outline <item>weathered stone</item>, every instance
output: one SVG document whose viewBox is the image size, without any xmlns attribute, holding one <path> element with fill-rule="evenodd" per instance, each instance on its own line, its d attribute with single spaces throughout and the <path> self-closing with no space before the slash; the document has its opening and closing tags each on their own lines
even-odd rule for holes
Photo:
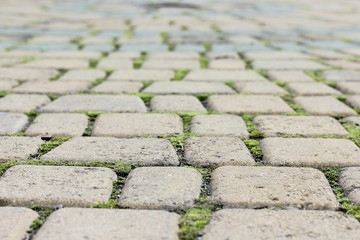
<svg viewBox="0 0 360 240">
<path fill-rule="evenodd" d="M 328 81 L 337 81 L 335 82 L 342 81 L 360 81 L 360 71 L 358 70 L 328 70 L 323 72 L 323 77 Z"/>
<path fill-rule="evenodd" d="M 360 233 L 360 225 L 356 219 L 340 212 L 326 211 L 315 211 L 311 210 L 307 211 L 295 210 L 287 211 L 240 209 L 227 209 L 218 211 L 213 215 L 209 225 L 205 228 L 205 234 L 202 240 L 250 239 L 254 240 L 271 239 L 314 240 L 328 239 L 326 240 L 351 239 L 356 240 Z"/>
<path fill-rule="evenodd" d="M 20 165 L 9 168 L 0 179 L 0 201 L 8 205 L 17 206 L 29 206 L 38 205 L 44 207 L 69 206 L 88 207 L 100 203 L 104 203 L 108 201 L 111 195 L 113 186 L 113 182 L 117 180 L 117 176 L 111 169 L 105 168 L 78 167 L 62 166 L 46 166 L 24 165 Z"/>
<path fill-rule="evenodd" d="M 0 58 L 0 67 L 8 67 L 12 65 L 17 64 L 22 62 L 22 59 L 12 58 Z"/>
<path fill-rule="evenodd" d="M 309 168 L 262 167 L 225 166 L 215 169 L 212 174 L 211 181 L 212 196 L 213 202 L 229 207 L 251 208 L 272 207 L 281 207 L 288 206 L 305 209 L 326 209 L 333 210 L 337 209 L 338 205 L 336 198 L 324 174 L 318 170 Z"/>
<path fill-rule="evenodd" d="M 351 95 L 353 96 L 348 96 L 350 97 L 346 98 L 346 102 L 353 106 L 354 107 L 360 109 L 360 95 Z"/>
<path fill-rule="evenodd" d="M 338 89 L 346 94 L 360 94 L 360 81 L 358 82 L 338 82 L 336 85 L 336 86 Z"/>
<path fill-rule="evenodd" d="M 210 52 L 206 54 L 207 57 L 211 59 L 240 59 L 239 55 L 235 52 Z"/>
<path fill-rule="evenodd" d="M 71 70 L 67 72 L 62 76 L 61 76 L 59 80 L 62 81 L 84 81 L 93 82 L 97 80 L 98 79 L 105 78 L 106 74 L 102 70 L 94 69 L 81 69 L 79 70 Z"/>
<path fill-rule="evenodd" d="M 339 178 L 341 187 L 344 189 L 347 196 L 351 201 L 358 205 L 360 205 L 360 168 L 358 167 L 351 167 L 353 168 L 349 168 L 343 169 L 340 173 Z"/>
<path fill-rule="evenodd" d="M 286 82 L 313 82 L 314 80 L 307 75 L 302 71 L 298 70 L 270 70 L 272 71 L 268 71 L 268 75 L 271 79 L 275 81 Z"/>
<path fill-rule="evenodd" d="M 184 60 L 178 59 L 158 59 L 160 60 L 154 59 L 149 59 L 144 62 L 144 63 L 142 67 L 144 69 L 200 69 L 200 64 L 198 60 L 194 60 L 188 59 Z"/>
<path fill-rule="evenodd" d="M 242 93 L 261 94 L 269 95 L 270 94 L 288 94 L 287 91 L 273 83 L 269 82 L 240 82 L 235 84 L 235 88 L 238 92 Z"/>
<path fill-rule="evenodd" d="M 178 115 L 174 114 L 136 114 L 133 113 L 129 114 L 102 114 L 98 116 L 95 122 L 92 135 L 94 136 L 117 137 L 124 137 L 147 136 L 158 136 L 167 135 L 178 134 L 183 132 L 183 124 L 181 119 Z"/>
<path fill-rule="evenodd" d="M 316 95 L 320 96 L 323 95 L 341 95 L 341 92 L 338 91 L 333 88 L 329 87 L 329 86 L 322 83 L 315 82 L 313 83 L 291 83 L 287 84 L 287 86 L 292 93 L 299 95 L 309 96 Z"/>
<path fill-rule="evenodd" d="M 151 59 L 181 59 L 186 60 L 184 59 L 191 60 L 195 60 L 199 59 L 199 53 L 195 52 L 149 52 L 148 54 L 148 58 Z"/>
<path fill-rule="evenodd" d="M 47 51 L 49 52 L 44 52 L 39 55 L 39 57 L 43 58 L 58 59 L 96 59 L 100 58 L 102 54 L 101 53 L 100 51 Z"/>
<path fill-rule="evenodd" d="M 57 94 L 61 95 L 66 94 L 72 94 L 87 90 L 90 86 L 91 84 L 90 82 L 80 81 L 72 81 L 68 82 L 62 81 L 39 81 L 37 82 L 27 82 L 13 89 L 12 91 L 16 93 L 23 93 L 46 94 Z"/>
<path fill-rule="evenodd" d="M 215 167 L 225 165 L 254 165 L 255 161 L 244 143 L 238 138 L 232 137 L 199 137 L 197 138 L 191 138 L 186 140 L 184 145 L 185 151 L 185 158 L 187 163 L 191 165 L 197 166 L 210 167 Z"/>
<path fill-rule="evenodd" d="M 6 113 L 0 112 L 0 135 L 5 135 L 14 134 L 23 130 L 28 123 L 29 120 L 28 117 L 22 114 L 14 113 Z"/>
<path fill-rule="evenodd" d="M 280 97 L 274 96 L 270 96 L 256 95 L 248 96 L 234 95 L 222 96 L 214 95 L 207 98 L 208 106 L 211 110 L 224 113 L 237 114 L 271 114 L 290 113 L 294 112 Z"/>
<path fill-rule="evenodd" d="M 175 76 L 173 71 L 172 70 L 168 70 L 146 69 L 141 69 L 127 70 L 123 69 L 125 70 L 117 70 L 109 76 L 108 80 L 111 81 L 169 81 Z"/>
<path fill-rule="evenodd" d="M 106 162 L 123 162 L 132 164 L 155 165 L 171 165 L 175 166 L 179 164 L 179 160 L 174 148 L 168 140 L 152 138 L 130 139 L 126 139 L 99 137 L 78 137 L 70 140 L 42 156 L 41 159 L 56 161 L 89 162 L 97 161 Z"/>
<path fill-rule="evenodd" d="M 360 126 L 360 117 L 349 117 L 342 119 L 346 122 L 358 125 Z"/>
<path fill-rule="evenodd" d="M 139 52 L 113 52 L 108 55 L 108 58 L 121 59 L 136 59 L 141 57 L 141 53 Z"/>
<path fill-rule="evenodd" d="M 134 170 L 129 174 L 119 199 L 119 205 L 122 207 L 153 209 L 166 209 L 170 210 L 188 208 L 193 207 L 196 199 L 200 197 L 200 194 L 202 182 L 202 175 L 195 169 L 180 167 L 142 167 Z"/>
<path fill-rule="evenodd" d="M 353 62 L 346 59 L 347 60 L 324 60 L 325 63 L 333 66 L 336 67 L 343 69 L 355 70 L 360 69 L 360 63 L 358 62 Z"/>
<path fill-rule="evenodd" d="M 28 232 L 32 223 L 38 216 L 36 212 L 26 208 L 18 207 L 0 207 L 0 224 L 1 228 L 0 235 L 0 239 L 5 240 L 19 240 L 28 239 Z"/>
<path fill-rule="evenodd" d="M 337 167 L 360 166 L 360 149 L 352 141 L 343 139 L 338 139 L 304 138 L 267 138 L 259 142 L 263 153 L 263 159 L 266 164 L 288 166 L 298 166 L 321 167 Z"/>
<path fill-rule="evenodd" d="M 193 96 L 177 95 L 170 95 L 166 96 L 156 96 L 151 99 L 151 107 L 152 111 L 159 112 L 207 112 L 206 110 L 201 103 L 197 98 Z"/>
<path fill-rule="evenodd" d="M 61 97 L 41 108 L 40 111 L 47 112 L 86 112 L 90 111 L 95 112 L 147 112 L 146 108 L 143 102 L 139 97 L 135 96 L 121 96 L 99 95 L 69 95 Z"/>
<path fill-rule="evenodd" d="M 256 69 L 275 70 L 281 70 L 294 69 L 299 70 L 297 69 L 304 70 L 324 70 L 330 68 L 326 66 L 316 62 L 314 62 L 310 60 L 274 60 L 270 61 L 266 60 L 254 60 L 256 61 L 252 62 L 252 66 Z"/>
<path fill-rule="evenodd" d="M 244 70 L 246 67 L 246 65 L 244 61 L 237 59 L 213 59 L 215 60 L 211 60 L 208 67 L 209 69 L 228 70 Z"/>
<path fill-rule="evenodd" d="M 140 91 L 140 90 L 143 86 L 144 85 L 138 82 L 123 82 L 107 81 L 103 83 L 102 83 L 91 90 L 91 92 L 96 93 L 113 94 L 132 93 L 136 93 Z"/>
<path fill-rule="evenodd" d="M 351 56 L 341 53 L 331 50 L 317 49 L 312 49 L 308 51 L 307 50 L 308 54 L 314 55 L 318 57 L 329 59 L 346 59 L 350 57 Z"/>
<path fill-rule="evenodd" d="M 55 70 L 49 69 L 37 69 L 9 68 L 0 68 L 0 73 L 1 79 L 13 80 L 24 81 L 46 81 L 56 76 L 59 72 Z"/>
<path fill-rule="evenodd" d="M 80 59 L 55 59 L 48 58 L 50 59 L 43 59 L 32 61 L 30 62 L 17 65 L 16 67 L 25 68 L 46 69 L 75 69 L 88 68 L 90 63 L 86 60 Z"/>
<path fill-rule="evenodd" d="M 245 55 L 247 58 L 257 60 L 259 59 L 264 60 L 272 60 L 270 61 L 277 60 L 286 60 L 303 59 L 307 59 L 311 58 L 309 55 L 295 51 L 275 51 L 270 53 L 267 51 L 258 51 L 256 52 L 247 52 Z"/>
<path fill-rule="evenodd" d="M 9 136 L 11 137 L 0 137 L 0 162 L 15 161 L 21 161 L 26 160 L 31 156 L 29 155 L 34 154 L 36 153 L 43 142 L 40 138 L 30 137 L 15 137 Z"/>
<path fill-rule="evenodd" d="M 51 101 L 50 100 L 46 95 L 26 95 L 14 94 L 10 94 L 0 99 L 0 111 L 3 112 L 27 112 L 35 110 L 39 107 Z"/>
<path fill-rule="evenodd" d="M 255 81 L 265 81 L 266 79 L 254 71 L 246 70 L 238 71 L 240 70 L 212 70 L 202 69 L 200 70 L 194 70 L 187 74 L 184 80 L 191 81 L 223 81 L 221 82 L 232 81 L 236 82 L 240 81 L 244 82 Z"/>
<path fill-rule="evenodd" d="M 192 118 L 191 123 L 191 133 L 203 136 L 235 136 L 240 137 L 243 139 L 248 139 L 250 136 L 245 123 L 241 117 L 233 115 L 197 115 Z"/>
<path fill-rule="evenodd" d="M 108 58 L 102 60 L 98 63 L 97 68 L 102 69 L 133 69 L 133 61 L 130 59 L 120 59 L 112 58 Z"/>
<path fill-rule="evenodd" d="M 6 80 L 0 79 L 0 91 L 7 91 L 11 89 L 17 85 L 18 85 L 18 82 L 16 81 L 10 80 Z"/>
<path fill-rule="evenodd" d="M 109 239 L 131 239 L 135 240 L 148 239 L 156 239 L 177 240 L 178 224 L 179 215 L 165 211 L 147 210 L 108 209 L 63 208 L 51 214 L 34 238 L 34 240 L 43 240 L 50 239 L 55 240 L 78 239 L 90 239 L 94 240 Z"/>
</svg>

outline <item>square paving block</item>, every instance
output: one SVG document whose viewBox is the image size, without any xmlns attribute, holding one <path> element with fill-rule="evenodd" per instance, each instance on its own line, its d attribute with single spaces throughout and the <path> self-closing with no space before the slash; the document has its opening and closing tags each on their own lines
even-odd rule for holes
<svg viewBox="0 0 360 240">
<path fill-rule="evenodd" d="M 113 81 L 107 81 L 102 83 L 91 89 L 91 92 L 95 93 L 112 94 L 134 93 L 138 93 L 143 87 L 143 84 L 139 82 L 129 82 L 123 81 L 119 82 Z"/>
<path fill-rule="evenodd" d="M 314 82 L 312 83 L 291 83 L 287 84 L 287 88 L 293 93 L 298 95 L 309 96 L 333 95 L 341 95 L 341 92 L 325 84 L 321 83 Z"/>
<path fill-rule="evenodd" d="M 72 81 L 68 82 L 62 81 L 39 81 L 35 82 L 26 82 L 15 88 L 12 91 L 16 93 L 24 93 L 47 94 L 56 94 L 61 95 L 68 94 L 72 94 L 80 92 L 85 91 L 89 88 L 91 84 L 90 82 L 80 81 Z"/>
<path fill-rule="evenodd" d="M 270 60 L 272 61 L 264 60 L 254 60 L 256 61 L 252 62 L 252 66 L 256 69 L 275 70 L 288 70 L 286 69 L 295 70 L 323 70 L 328 69 L 330 68 L 326 66 L 316 62 L 314 62 L 310 60 Z"/>
<path fill-rule="evenodd" d="M 101 57 L 101 52 L 97 51 L 51 51 L 47 52 L 44 52 L 39 55 L 39 57 L 43 58 L 58 59 L 97 59 Z"/>
<path fill-rule="evenodd" d="M 19 84 L 17 81 L 13 80 L 5 80 L 0 78 L 0 91 L 8 91 Z"/>
<path fill-rule="evenodd" d="M 197 98 L 193 96 L 175 95 L 169 95 L 167 96 L 156 96 L 151 99 L 151 107 L 152 111 L 159 112 L 208 112 Z"/>
<path fill-rule="evenodd" d="M 328 71 L 324 71 L 323 76 L 327 81 L 333 81 L 337 82 L 346 81 L 360 81 L 360 70 L 326 70 Z"/>
<path fill-rule="evenodd" d="M 108 77 L 108 81 L 170 81 L 175 75 L 174 71 L 170 70 L 147 69 L 135 69 L 131 70 L 124 69 L 120 70 L 116 70 Z"/>
<path fill-rule="evenodd" d="M 73 69 L 77 69 L 88 68 L 90 63 L 86 60 L 80 59 L 52 59 L 48 58 L 50 59 L 43 59 L 37 60 L 30 62 L 17 65 L 16 67 L 25 68 L 46 69 L 66 69 L 64 70 Z"/>
<path fill-rule="evenodd" d="M 308 55 L 300 52 L 294 51 L 277 51 L 271 52 L 271 54 L 270 55 L 268 51 L 263 52 L 261 51 L 257 52 L 247 52 L 245 55 L 246 58 L 257 60 L 269 59 L 270 60 L 288 60 L 293 59 L 291 60 L 298 59 L 308 59 L 312 57 Z"/>
<path fill-rule="evenodd" d="M 133 69 L 133 61 L 130 59 L 122 59 L 110 58 L 106 58 L 108 59 L 104 59 L 99 62 L 96 67 L 100 69 Z"/>
<path fill-rule="evenodd" d="M 10 113 L 0 112 L 0 135 L 5 135 L 14 134 L 19 132 L 23 130 L 28 123 L 29 121 L 28 117 L 26 115 L 17 113 Z"/>
<path fill-rule="evenodd" d="M 275 81 L 286 82 L 314 82 L 314 79 L 311 78 L 306 74 L 302 71 L 298 70 L 270 70 L 269 72 L 268 70 L 268 75 L 271 79 Z"/>
<path fill-rule="evenodd" d="M 346 100 L 346 102 L 353 106 L 354 107 L 358 109 L 360 109 L 360 95 L 351 95 L 353 96 L 349 96 Z"/>
<path fill-rule="evenodd" d="M 348 168 L 342 169 L 339 175 L 340 184 L 343 189 L 344 189 L 347 196 L 351 201 L 358 205 L 360 205 L 360 167 L 350 167 L 352 168 Z"/>
<path fill-rule="evenodd" d="M 1 98 L 0 99 L 0 112 L 18 112 L 20 113 L 27 112 L 35 110 L 39 107 L 51 101 L 50 100 L 46 95 L 39 95 L 31 94 L 33 95 L 25 94 L 11 94 Z"/>
<path fill-rule="evenodd" d="M 84 81 L 93 82 L 101 78 L 105 78 L 106 74 L 104 71 L 96 69 L 80 69 L 75 70 L 71 70 L 67 72 L 62 76 L 61 76 L 59 80 L 64 81 Z"/>
<path fill-rule="evenodd" d="M 36 154 L 39 148 L 43 142 L 40 138 L 32 137 L 15 137 L 9 136 L 11 137 L 0 137 L 0 162 L 15 161 L 21 161 L 28 160 L 31 154 Z"/>
<path fill-rule="evenodd" d="M 198 60 L 194 60 L 168 59 L 147 59 L 142 66 L 143 69 L 200 69 L 200 63 Z"/>
<path fill-rule="evenodd" d="M 259 94 L 269 95 L 276 94 L 288 94 L 288 92 L 282 88 L 275 84 L 270 82 L 240 82 L 235 84 L 235 89 L 240 93 Z"/>
<path fill-rule="evenodd" d="M 346 94 L 360 94 L 360 81 L 358 82 L 339 82 L 336 84 L 336 88 L 337 88 L 341 91 Z"/>
<path fill-rule="evenodd" d="M 13 80 L 24 81 L 45 81 L 49 80 L 59 74 L 60 73 L 56 70 L 50 69 L 35 69 L 7 68 L 0 68 L 0 73 L 1 79 Z"/>
<path fill-rule="evenodd" d="M 202 69 L 200 70 L 194 70 L 187 74 L 184 80 L 191 81 L 203 81 L 207 82 L 212 81 L 223 81 L 221 82 L 232 81 L 236 82 L 240 81 L 242 82 L 261 81 L 266 81 L 266 79 L 256 72 L 255 71 L 247 70 L 218 70 Z"/>
<path fill-rule="evenodd" d="M 237 59 L 213 59 L 215 60 L 211 60 L 208 67 L 211 69 L 226 70 L 245 70 L 246 66 L 245 62 L 241 60 Z"/>
</svg>

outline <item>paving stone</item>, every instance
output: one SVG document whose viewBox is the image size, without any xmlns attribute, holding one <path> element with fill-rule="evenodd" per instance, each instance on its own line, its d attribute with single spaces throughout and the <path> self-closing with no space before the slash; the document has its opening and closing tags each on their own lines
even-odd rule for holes
<svg viewBox="0 0 360 240">
<path fill-rule="evenodd" d="M 336 88 L 337 88 L 341 91 L 346 94 L 360 94 L 360 82 L 339 82 L 336 84 Z"/>
<path fill-rule="evenodd" d="M 140 164 L 148 166 L 161 165 L 167 166 L 169 165 L 176 166 L 179 164 L 179 160 L 174 148 L 168 140 L 153 138 L 124 139 L 105 137 L 76 137 L 64 143 L 41 157 L 43 159 L 53 161 L 89 162 L 97 161 L 106 162 L 123 162 L 131 164 Z"/>
<path fill-rule="evenodd" d="M 277 51 L 271 52 L 271 54 L 270 55 L 268 51 L 263 52 L 259 51 L 260 52 L 247 52 L 245 55 L 246 58 L 257 60 L 260 59 L 282 60 L 284 59 L 288 60 L 299 59 L 307 59 L 311 58 L 309 55 L 295 51 Z"/>
<path fill-rule="evenodd" d="M 8 80 L 4 80 L 0 79 L 0 91 L 8 91 L 20 83 L 16 82 L 18 81 Z"/>
<path fill-rule="evenodd" d="M 31 94 L 33 95 L 23 94 L 25 95 L 17 94 L 10 94 L 0 99 L 0 112 L 27 112 L 35 110 L 39 107 L 51 101 L 50 100 L 46 95 L 39 95 Z"/>
<path fill-rule="evenodd" d="M 169 81 L 175 76 L 173 71 L 171 70 L 166 70 L 144 69 L 135 69 L 133 70 L 118 70 L 111 74 L 108 79 L 110 81 Z"/>
<path fill-rule="evenodd" d="M 246 64 L 242 60 L 236 59 L 214 59 L 209 62 L 209 64 L 208 68 L 210 69 L 229 70 L 243 70 L 246 68 Z"/>
<path fill-rule="evenodd" d="M 360 109 L 360 95 L 354 95 L 350 96 L 346 98 L 346 102 L 353 106 L 354 107 Z"/>
<path fill-rule="evenodd" d="M 215 111 L 224 113 L 237 114 L 273 114 L 290 113 L 294 112 L 280 97 L 274 96 L 253 95 L 251 96 L 229 95 L 227 96 L 214 95 L 209 97 L 207 101 L 209 109 Z"/>
<path fill-rule="evenodd" d="M 4 50 L 0 50 L 0 53 L 2 57 L 34 57 L 38 55 L 39 55 L 40 52 L 38 51 L 19 50 L 14 50 L 16 49 L 9 51 Z"/>
<path fill-rule="evenodd" d="M 1 57 L 0 60 L 0 67 L 4 67 L 9 66 L 23 62 L 22 61 L 22 59 L 10 58 L 5 58 Z"/>
<path fill-rule="evenodd" d="M 15 113 L 10 113 L 0 112 L 0 135 L 6 135 L 13 134 L 17 133 L 21 131 L 25 128 L 29 121 L 28 117 L 26 115 Z"/>
<path fill-rule="evenodd" d="M 48 51 L 50 52 L 45 52 L 40 54 L 39 57 L 44 58 L 63 59 L 97 59 L 101 57 L 101 52 L 97 51 Z"/>
<path fill-rule="evenodd" d="M 15 161 L 21 161 L 26 160 L 31 156 L 29 155 L 34 154 L 36 153 L 43 142 L 40 138 L 28 137 L 15 137 L 9 136 L 11 137 L 0 137 L 0 162 Z"/>
<path fill-rule="evenodd" d="M 310 210 L 306 211 L 298 210 L 285 211 L 241 209 L 225 209 L 214 213 L 209 225 L 205 228 L 205 234 L 202 239 L 205 240 L 245 239 L 261 240 L 264 239 L 287 239 L 299 240 L 310 239 L 315 240 L 326 239 L 330 240 L 345 239 L 357 239 L 360 232 L 360 226 L 356 219 L 340 212 L 326 211 L 316 211 Z"/>
<path fill-rule="evenodd" d="M 175 51 L 184 52 L 202 52 L 206 51 L 205 47 L 203 45 L 197 44 L 177 44 L 175 47 Z"/>
<path fill-rule="evenodd" d="M 71 69 L 75 69 L 88 68 L 90 63 L 86 60 L 80 59 L 52 59 L 48 58 L 50 59 L 42 59 L 22 64 L 17 65 L 16 67 L 25 68 L 46 69 L 64 69 L 66 70 Z"/>
<path fill-rule="evenodd" d="M 310 97 L 295 97 L 294 99 L 295 103 L 299 105 L 304 108 L 305 112 L 315 115 L 332 115 L 330 116 L 339 115 L 347 116 L 352 115 L 356 115 L 356 112 L 346 105 L 335 98 L 330 96 L 314 96 Z"/>
<path fill-rule="evenodd" d="M 312 49 L 308 51 L 308 54 L 314 55 L 318 57 L 330 59 L 345 59 L 349 58 L 349 55 L 342 53 L 337 52 L 332 50 L 316 49 Z"/>
<path fill-rule="evenodd" d="M 106 75 L 104 71 L 95 69 L 80 69 L 75 70 L 71 70 L 67 72 L 62 76 L 59 79 L 59 81 L 84 81 L 93 82 L 97 80 L 98 79 L 105 78 Z"/>
<path fill-rule="evenodd" d="M 256 69 L 275 70 L 281 70 L 294 69 L 299 70 L 297 69 L 306 70 L 323 70 L 328 69 L 328 67 L 319 63 L 311 61 L 312 60 L 274 60 L 270 61 L 266 60 L 256 60 L 252 62 L 252 66 Z"/>
<path fill-rule="evenodd" d="M 32 223 L 39 215 L 34 211 L 26 208 L 18 207 L 0 207 L 0 227 L 1 225 L 0 239 L 5 240 L 19 240 L 28 239 L 28 232 Z"/>
<path fill-rule="evenodd" d="M 123 51 L 129 51 L 131 52 L 136 51 L 151 52 L 155 51 L 156 52 L 162 51 L 166 51 L 168 50 L 168 46 L 163 44 L 125 44 L 121 46 L 120 50 Z"/>
<path fill-rule="evenodd" d="M 89 88 L 91 84 L 90 82 L 80 81 L 71 81 L 67 82 L 63 81 L 40 81 L 38 82 L 28 82 L 24 83 L 17 87 L 12 90 L 12 92 L 18 93 L 45 94 L 57 94 L 61 95 L 68 94 L 72 94 L 80 92 L 85 91 Z"/>
<path fill-rule="evenodd" d="M 123 59 L 107 58 L 109 59 L 104 59 L 99 62 L 96 67 L 100 69 L 133 69 L 133 61 L 130 59 Z"/>
<path fill-rule="evenodd" d="M 178 115 L 174 114 L 133 114 L 102 114 L 98 116 L 95 122 L 92 135 L 95 136 L 118 137 L 152 136 L 157 136 L 177 134 L 183 133 L 183 124 L 181 119 Z"/>
<path fill-rule="evenodd" d="M 110 52 L 114 50 L 116 48 L 111 44 L 87 44 L 81 49 L 84 51 L 95 51 L 106 52 Z"/>
<path fill-rule="evenodd" d="M 323 72 L 323 76 L 326 80 L 331 81 L 337 81 L 335 82 L 342 81 L 360 81 L 360 71 L 352 70 L 328 70 Z"/>
<path fill-rule="evenodd" d="M 266 164 L 276 165 L 295 166 L 324 167 L 335 167 L 360 166 L 360 149 L 352 141 L 343 139 L 338 139 L 304 138 L 266 138 L 259 143 L 263 153 L 263 159 Z"/>
<path fill-rule="evenodd" d="M 199 53 L 195 52 L 151 52 L 147 55 L 149 59 L 177 59 L 186 60 L 184 59 L 191 60 L 195 60 L 199 59 L 200 56 Z"/>
<path fill-rule="evenodd" d="M 339 68 L 352 70 L 360 69 L 360 62 L 354 62 L 347 60 L 324 60 L 324 64 L 325 63 Z"/>
<path fill-rule="evenodd" d="M 200 69 L 200 62 L 197 60 L 185 59 L 187 60 L 175 59 L 147 59 L 142 66 L 143 69 Z"/>
<path fill-rule="evenodd" d="M 236 92 L 233 89 L 226 85 L 222 83 L 214 82 L 202 82 L 180 81 L 173 81 L 169 82 L 156 82 L 152 84 L 146 88 L 142 91 L 143 93 L 158 94 L 191 94 L 195 95 L 206 94 L 231 94 Z"/>
<path fill-rule="evenodd" d="M 255 162 L 251 154 L 244 143 L 238 138 L 232 137 L 199 137 L 195 138 L 190 138 L 186 140 L 184 145 L 185 151 L 185 158 L 187 163 L 191 165 L 197 166 L 208 167 L 216 167 L 226 165 L 254 165 Z"/>
<path fill-rule="evenodd" d="M 141 53 L 139 52 L 111 52 L 113 53 L 109 53 L 108 58 L 127 59 L 136 59 L 141 57 Z"/>
<path fill-rule="evenodd" d="M 60 166 L 46 166 L 24 165 L 19 165 L 9 168 L 0 179 L 0 201 L 8 205 L 17 206 L 30 206 L 37 205 L 45 207 L 65 206 L 82 207 L 88 207 L 100 203 L 104 203 L 108 201 L 111 195 L 113 187 L 113 182 L 117 180 L 117 176 L 111 169 L 105 168 L 80 167 Z"/>
<path fill-rule="evenodd" d="M 147 112 L 146 108 L 143 102 L 139 97 L 135 96 L 125 96 L 97 95 L 66 95 L 68 96 L 63 96 L 48 104 L 41 108 L 40 111 L 45 112 Z"/>
<path fill-rule="evenodd" d="M 46 81 L 54 77 L 60 73 L 56 70 L 46 69 L 25 69 L 15 68 L 17 69 L 11 68 L 0 68 L 0 73 L 1 79 L 11 80 L 26 81 Z"/>
<path fill-rule="evenodd" d="M 268 72 L 268 76 L 273 80 L 283 82 L 311 82 L 315 81 L 303 72 L 299 70 L 271 70 L 269 71 Z"/>
<path fill-rule="evenodd" d="M 246 81 L 244 82 L 253 81 L 265 81 L 266 79 L 254 71 L 246 70 L 241 71 L 231 70 L 212 70 L 203 69 L 199 70 L 194 70 L 190 72 L 186 75 L 184 80 L 191 81 L 224 81 L 222 82 L 229 81 L 235 81 L 233 82 L 242 81 Z"/>
<path fill-rule="evenodd" d="M 260 94 L 270 95 L 271 94 L 288 94 L 288 92 L 282 88 L 275 84 L 270 82 L 237 82 L 234 87 L 240 93 Z"/>
<path fill-rule="evenodd" d="M 235 52 L 210 52 L 206 54 L 207 57 L 211 59 L 240 59 L 239 55 Z"/>
<path fill-rule="evenodd" d="M 346 122 L 358 125 L 360 126 L 360 117 L 349 117 L 342 119 Z"/>
<path fill-rule="evenodd" d="M 196 97 L 192 96 L 180 95 L 169 95 L 167 96 L 156 96 L 151 99 L 151 107 L 152 111 L 159 112 L 207 112 L 207 111 Z"/>
<path fill-rule="evenodd" d="M 240 137 L 247 140 L 250 136 L 245 123 L 241 117 L 233 115 L 197 115 L 192 118 L 191 123 L 191 133 L 203 136 L 235 136 Z"/>
<path fill-rule="evenodd" d="M 136 93 L 140 91 L 141 88 L 142 90 L 143 84 L 136 82 L 121 82 L 109 81 L 107 82 L 101 83 L 101 84 L 92 89 L 91 88 L 91 92 L 96 93 L 113 94 L 132 93 Z"/>
<path fill-rule="evenodd" d="M 34 240 L 40 240 L 51 239 L 55 240 L 78 239 L 90 239 L 94 240 L 109 239 L 119 239 L 117 238 L 138 240 L 145 239 L 161 239 L 174 240 L 178 239 L 177 233 L 179 229 L 178 225 L 179 215 L 165 211 L 149 210 L 108 209 L 91 209 L 69 208 L 63 208 L 51 214 L 34 238 Z"/>
<path fill-rule="evenodd" d="M 215 169 L 212 175 L 211 180 L 212 198 L 214 203 L 221 204 L 227 207 L 254 208 L 288 206 L 306 209 L 323 209 L 336 210 L 338 207 L 338 203 L 326 178 L 323 173 L 316 169 L 304 168 L 263 167 L 226 166 Z"/>
<path fill-rule="evenodd" d="M 311 82 L 313 83 L 291 83 L 287 84 L 287 88 L 293 93 L 299 95 L 307 96 L 311 96 L 316 95 L 314 96 L 331 95 L 341 95 L 341 92 L 338 91 L 333 88 L 332 88 L 325 84 L 316 82 Z"/>
<path fill-rule="evenodd" d="M 147 209 L 165 209 L 172 210 L 177 209 L 190 208 L 195 205 L 195 200 L 200 197 L 202 181 L 202 175 L 197 170 L 183 167 L 141 167 L 132 171 L 127 178 L 126 182 L 119 199 L 119 206 L 124 207 Z"/>
<path fill-rule="evenodd" d="M 342 169 L 339 175 L 339 179 L 341 187 L 344 189 L 347 196 L 351 201 L 358 205 L 360 205 L 360 168 L 358 167 L 350 167 L 352 168 L 348 168 Z"/>
<path fill-rule="evenodd" d="M 87 127 L 88 123 L 88 117 L 84 114 L 42 114 L 35 118 L 35 119 L 30 126 L 26 131 L 26 134 L 30 136 L 42 136 L 63 137 L 73 137 L 82 136 L 82 135 Z"/>
</svg>

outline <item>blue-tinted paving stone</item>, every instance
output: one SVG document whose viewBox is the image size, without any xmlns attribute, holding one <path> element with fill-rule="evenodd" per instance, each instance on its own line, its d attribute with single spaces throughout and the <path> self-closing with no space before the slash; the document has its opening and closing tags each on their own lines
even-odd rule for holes
<svg viewBox="0 0 360 240">
<path fill-rule="evenodd" d="M 304 51 L 309 49 L 308 48 L 308 47 L 296 44 L 297 43 L 285 42 L 275 42 L 277 43 L 272 43 L 270 44 L 271 46 L 285 50 Z"/>
<path fill-rule="evenodd" d="M 10 48 L 15 46 L 17 44 L 11 43 L 0 43 L 0 49 L 5 49 Z"/>
<path fill-rule="evenodd" d="M 152 44 L 154 45 L 148 44 L 128 44 L 126 45 L 122 45 L 120 49 L 120 51 L 146 51 L 144 52 L 150 51 L 148 52 L 155 51 L 166 51 L 168 50 L 168 46 L 167 45 L 159 44 Z"/>
<path fill-rule="evenodd" d="M 64 30 L 48 30 L 43 32 L 44 35 L 48 35 L 63 36 L 71 36 L 76 37 L 85 36 L 89 34 L 89 32 L 85 31 L 80 31 Z"/>
<path fill-rule="evenodd" d="M 160 36 L 160 33 L 159 32 L 147 31 L 135 31 L 133 34 L 134 37 L 155 37 Z"/>
<path fill-rule="evenodd" d="M 52 51 L 69 50 L 74 50 L 78 49 L 78 46 L 74 44 L 69 44 L 51 43 L 47 43 L 49 44 L 44 43 L 41 43 L 37 44 L 32 44 L 24 45 L 17 47 L 17 49 L 28 50 L 48 51 Z"/>
<path fill-rule="evenodd" d="M 202 45 L 190 44 L 186 44 L 188 45 L 178 45 L 175 47 L 175 51 L 188 52 L 200 52 L 205 51 L 205 47 Z"/>
<path fill-rule="evenodd" d="M 237 52 L 256 51 L 271 51 L 272 49 L 263 45 L 255 45 L 257 44 L 249 45 L 245 45 L 227 44 L 216 44 L 212 46 L 212 51 L 223 52 L 235 51 Z"/>
<path fill-rule="evenodd" d="M 87 45 L 82 49 L 84 50 L 99 51 L 106 52 L 114 50 L 114 46 L 113 45 L 99 44 L 90 44 L 92 45 Z"/>
<path fill-rule="evenodd" d="M 319 42 L 307 42 L 306 45 L 310 45 L 308 46 L 324 49 L 329 49 L 334 50 L 350 48 L 355 48 L 356 46 L 356 45 L 344 42 L 338 41 L 329 42 L 329 41 L 324 41 Z"/>
</svg>

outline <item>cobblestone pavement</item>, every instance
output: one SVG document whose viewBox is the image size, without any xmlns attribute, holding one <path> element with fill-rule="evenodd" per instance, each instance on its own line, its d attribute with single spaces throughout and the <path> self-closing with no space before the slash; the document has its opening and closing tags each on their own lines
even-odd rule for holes
<svg viewBox="0 0 360 240">
<path fill-rule="evenodd" d="M 0 240 L 31 240 L 175 239 L 188 240 L 283 239 L 296 240 L 360 239 L 360 0 L 222 0 L 175 1 L 115 0 L 11 0 L 0 3 Z"/>
</svg>

